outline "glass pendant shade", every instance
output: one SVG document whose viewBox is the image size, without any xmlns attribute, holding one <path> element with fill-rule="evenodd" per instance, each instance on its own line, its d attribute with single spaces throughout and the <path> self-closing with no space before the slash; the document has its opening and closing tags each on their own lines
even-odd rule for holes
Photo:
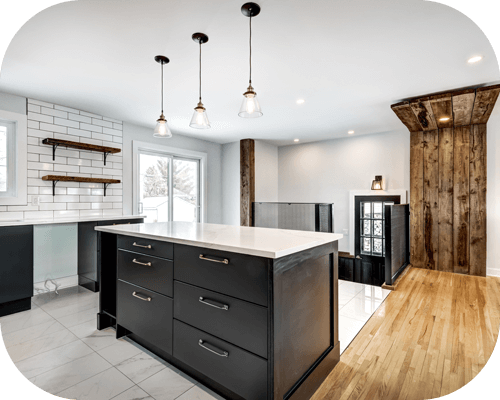
<svg viewBox="0 0 500 400">
<path fill-rule="evenodd" d="M 190 127 L 200 129 L 207 129 L 211 127 L 208 118 L 206 111 L 206 109 L 202 106 L 198 105 L 196 108 L 190 123 Z"/>
<path fill-rule="evenodd" d="M 244 99 L 242 105 L 238 114 L 240 117 L 247 118 L 257 118 L 263 115 L 260 105 L 257 98 L 257 95 L 250 86 L 248 91 L 244 95 Z"/>
<path fill-rule="evenodd" d="M 157 120 L 157 124 L 154 130 L 153 136 L 157 138 L 168 138 L 172 137 L 172 134 L 167 124 L 167 122 L 163 115 Z"/>
</svg>

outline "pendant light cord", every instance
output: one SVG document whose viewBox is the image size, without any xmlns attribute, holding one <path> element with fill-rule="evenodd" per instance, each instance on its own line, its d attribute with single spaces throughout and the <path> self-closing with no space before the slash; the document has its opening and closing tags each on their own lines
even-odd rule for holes
<svg viewBox="0 0 500 400">
<path fill-rule="evenodd" d="M 252 20 L 252 16 L 250 16 L 249 21 L 249 28 L 250 32 L 249 39 L 249 47 L 250 51 L 249 60 L 250 71 L 249 76 L 249 82 L 251 86 L 252 80 L 252 23 L 251 25 Z"/>
<path fill-rule="evenodd" d="M 161 63 L 161 107 L 162 111 L 161 112 L 163 116 L 163 108 L 164 110 L 163 101 L 163 63 Z"/>
<path fill-rule="evenodd" d="M 199 101 L 201 104 L 202 94 L 201 96 L 202 86 L 202 50 L 201 46 L 202 44 L 200 40 L 199 44 L 200 48 L 199 55 Z"/>
</svg>

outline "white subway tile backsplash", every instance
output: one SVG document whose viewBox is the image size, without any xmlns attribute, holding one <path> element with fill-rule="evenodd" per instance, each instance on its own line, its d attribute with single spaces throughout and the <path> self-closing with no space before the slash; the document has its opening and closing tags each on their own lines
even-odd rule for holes
<svg viewBox="0 0 500 400">
<path fill-rule="evenodd" d="M 41 106 L 52 108 L 55 106 L 53 104 L 41 101 L 32 99 L 28 99 L 28 104 L 35 104 Z"/>
<path fill-rule="evenodd" d="M 122 134 L 122 130 L 107 128 L 103 128 L 102 134 L 103 133 L 113 135 L 120 136 L 121 138 Z"/>
<path fill-rule="evenodd" d="M 67 158 L 65 157 L 61 157 L 56 155 L 55 160 L 53 160 L 53 156 L 51 155 L 40 155 L 40 162 L 48 163 L 65 164 L 67 163 Z"/>
<path fill-rule="evenodd" d="M 43 107 L 41 109 L 41 113 L 43 114 L 66 119 L 68 114 L 67 112 L 51 108 Z"/>
<path fill-rule="evenodd" d="M 92 124 L 92 118 L 86 116 L 69 113 L 68 115 L 68 119 L 74 121 L 82 122 L 90 124 L 91 122 Z"/>
<path fill-rule="evenodd" d="M 123 125 L 121 121 L 74 109 L 28 98 L 27 111 L 28 133 L 28 205 L 0 207 L 0 220 L 13 219 L 44 219 L 72 217 L 108 216 L 123 215 L 123 187 L 122 183 L 110 185 L 105 198 L 102 184 L 82 182 L 58 182 L 53 196 L 52 182 L 40 179 L 46 175 L 75 176 L 122 179 L 123 158 L 121 153 L 109 155 L 105 167 L 102 153 L 75 150 L 62 147 L 57 148 L 55 160 L 53 160 L 52 147 L 41 143 L 44 138 L 53 138 L 78 142 L 122 148 L 122 137 Z M 34 207 L 31 201 L 33 196 L 40 197 L 40 204 Z"/>
<path fill-rule="evenodd" d="M 73 210 L 65 210 L 63 211 L 54 211 L 54 218 L 74 218 L 79 217 L 79 211 Z"/>
<path fill-rule="evenodd" d="M 58 110 L 65 111 L 69 113 L 79 114 L 80 111 L 75 109 L 66 107 L 64 106 L 54 105 L 54 108 Z"/>
<path fill-rule="evenodd" d="M 56 125 L 49 123 L 40 122 L 40 130 L 48 131 L 56 133 L 61 133 L 65 134 L 67 131 L 67 127 Z"/>
<path fill-rule="evenodd" d="M 81 159 L 72 158 L 68 158 L 67 160 L 67 164 L 71 165 L 88 166 L 92 166 L 92 160 Z"/>
<path fill-rule="evenodd" d="M 89 131 L 102 133 L 103 127 L 91 124 L 81 123 L 80 124 L 80 129 L 89 130 Z"/>
<path fill-rule="evenodd" d="M 92 138 L 95 139 L 105 141 L 111 141 L 113 140 L 113 136 L 99 133 L 93 132 L 92 134 Z"/>
<path fill-rule="evenodd" d="M 59 171 L 62 172 L 75 173 L 79 173 L 80 168 L 79 166 L 69 165 L 54 164 L 54 170 L 55 172 Z"/>
<path fill-rule="evenodd" d="M 39 123 L 38 121 L 28 120 L 27 126 L 29 127 L 27 128 L 38 129 L 39 129 Z"/>
<path fill-rule="evenodd" d="M 92 124 L 100 126 L 109 128 L 113 128 L 113 123 L 109 121 L 107 121 L 100 119 L 92 118 Z"/>
<path fill-rule="evenodd" d="M 52 219 L 53 217 L 53 211 L 28 211 L 24 212 L 24 219 Z"/>
<path fill-rule="evenodd" d="M 40 113 L 41 113 L 41 106 L 37 105 L 31 104 L 28 103 L 27 110 L 31 112 Z"/>
<path fill-rule="evenodd" d="M 78 128 L 79 128 L 79 122 L 66 119 L 58 118 L 54 118 L 54 124 L 58 125 L 62 125 L 67 127 Z"/>
<path fill-rule="evenodd" d="M 46 115 L 37 113 L 35 113 L 28 111 L 28 120 L 32 120 L 41 122 L 53 124 L 53 117 L 51 116 Z"/>
</svg>

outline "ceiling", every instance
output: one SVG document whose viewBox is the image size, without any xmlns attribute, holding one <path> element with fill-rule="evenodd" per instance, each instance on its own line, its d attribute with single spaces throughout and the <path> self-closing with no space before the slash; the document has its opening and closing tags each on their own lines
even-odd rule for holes
<svg viewBox="0 0 500 400">
<path fill-rule="evenodd" d="M 500 81 L 498 62 L 487 38 L 473 22 L 456 10 L 434 2 L 417 0 L 314 0 L 307 2 L 296 0 L 260 0 L 261 14 L 253 20 L 253 85 L 258 94 L 264 115 L 257 119 L 244 119 L 237 116 L 248 82 L 248 20 L 239 12 L 244 0 L 172 0 L 102 1 L 84 0 L 59 4 L 38 14 L 22 27 L 12 41 L 3 61 L 0 76 L 0 91 L 16 94 L 72 107 L 153 128 L 160 113 L 160 66 L 153 60 L 156 54 L 166 55 L 171 61 L 165 68 L 165 115 L 174 134 L 185 135 L 221 143 L 233 142 L 245 138 L 262 139 L 278 145 L 289 145 L 296 137 L 305 142 L 345 137 L 350 129 L 355 131 L 354 136 L 395 130 L 404 128 L 389 106 L 395 102 L 423 94 Z M 203 98 L 212 126 L 208 131 L 189 128 L 190 118 L 198 100 L 198 46 L 190 39 L 193 32 L 205 32 L 211 40 L 203 47 Z M 478 53 L 485 58 L 472 66 L 466 61 Z M 306 100 L 301 106 L 295 102 L 300 97 Z"/>
</svg>

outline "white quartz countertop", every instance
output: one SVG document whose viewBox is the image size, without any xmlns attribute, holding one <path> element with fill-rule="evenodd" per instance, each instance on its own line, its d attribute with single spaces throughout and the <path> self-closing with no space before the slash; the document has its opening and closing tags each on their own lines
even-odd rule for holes
<svg viewBox="0 0 500 400">
<path fill-rule="evenodd" d="M 115 226 L 99 226 L 94 229 L 99 231 L 147 239 L 164 241 L 251 255 L 275 259 L 339 240 L 344 236 L 339 234 L 277 229 L 233 226 L 214 224 L 205 224 L 185 222 L 166 222 L 162 223 L 150 223 Z"/>
<path fill-rule="evenodd" d="M 132 219 L 145 218 L 145 216 L 141 215 L 122 215 L 124 216 L 90 217 L 66 218 L 43 219 L 39 219 L 11 220 L 0 220 L 0 227 L 10 226 L 33 225 L 60 224 L 64 224 L 82 222 L 105 221 L 115 221 Z"/>
</svg>

